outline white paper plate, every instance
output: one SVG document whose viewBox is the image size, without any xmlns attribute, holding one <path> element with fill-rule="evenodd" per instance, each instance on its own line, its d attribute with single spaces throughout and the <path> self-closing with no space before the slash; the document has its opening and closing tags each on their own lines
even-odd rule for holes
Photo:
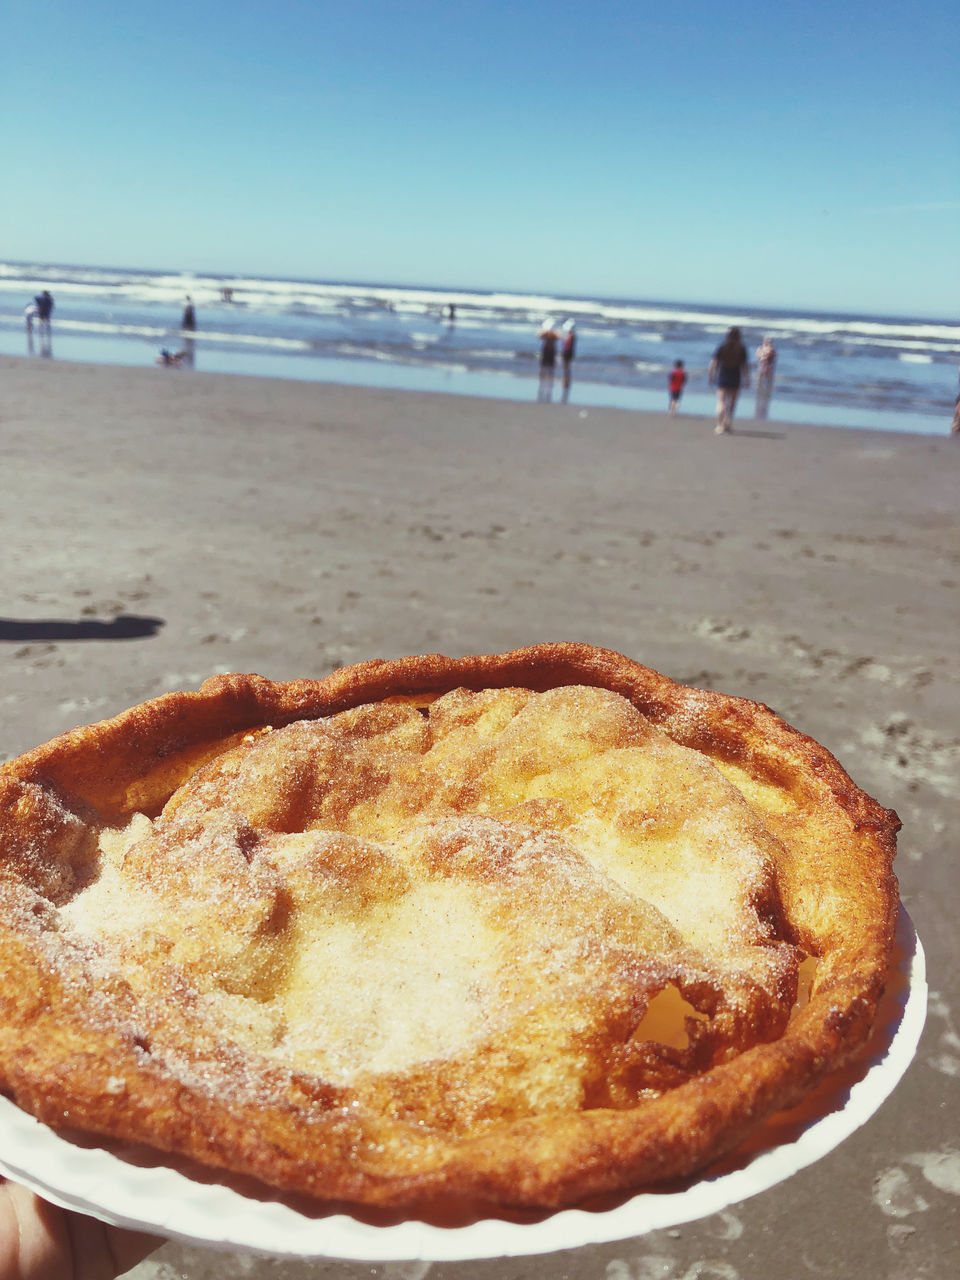
<svg viewBox="0 0 960 1280">
<path fill-rule="evenodd" d="M 277 1196 L 250 1181 L 219 1178 L 215 1173 L 138 1148 L 56 1133 L 0 1096 L 0 1171 L 58 1205 L 84 1212 L 110 1223 L 216 1248 L 301 1257 L 324 1257 L 358 1261 L 450 1261 L 536 1254 L 624 1239 L 699 1219 L 766 1190 L 827 1154 L 871 1117 L 895 1088 L 914 1056 L 926 1016 L 927 992 L 923 951 L 910 918 L 901 905 L 898 922 L 896 962 L 871 1040 L 858 1063 L 825 1083 L 799 1108 L 777 1115 L 733 1155 L 684 1186 L 664 1192 L 646 1192 L 612 1204 L 536 1215 L 510 1215 L 448 1226 L 426 1222 L 326 1211 L 300 1199 Z"/>
</svg>

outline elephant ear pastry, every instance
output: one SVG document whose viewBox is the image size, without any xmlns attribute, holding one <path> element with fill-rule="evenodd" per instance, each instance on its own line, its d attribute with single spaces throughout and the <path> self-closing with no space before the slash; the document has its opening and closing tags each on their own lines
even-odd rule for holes
<svg viewBox="0 0 960 1280">
<path fill-rule="evenodd" d="M 505 654 L 453 659 L 429 655 L 345 668 L 320 681 L 278 682 L 229 674 L 63 735 L 0 768 L 0 1089 L 47 1124 L 135 1141 L 328 1201 L 411 1208 L 438 1198 L 516 1206 L 567 1206 L 599 1192 L 637 1189 L 703 1169 L 857 1053 L 869 1033 L 886 979 L 899 896 L 892 869 L 898 820 L 855 786 L 829 753 L 757 703 L 678 685 L 618 654 L 581 645 L 545 644 Z"/>
</svg>

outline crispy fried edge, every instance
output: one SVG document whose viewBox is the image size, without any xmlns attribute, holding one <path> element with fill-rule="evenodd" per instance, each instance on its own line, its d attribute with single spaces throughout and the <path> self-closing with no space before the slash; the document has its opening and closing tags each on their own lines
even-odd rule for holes
<svg viewBox="0 0 960 1280">
<path fill-rule="evenodd" d="M 762 704 L 681 685 L 615 652 L 580 644 L 540 644 L 502 654 L 450 658 L 439 655 L 363 662 L 316 681 L 273 682 L 257 675 L 222 675 L 205 682 L 197 693 L 168 693 L 101 723 L 72 730 L 0 767 L 0 816 L 26 781 L 42 785 L 114 824 L 136 809 L 156 811 L 187 776 L 244 732 L 327 715 L 384 698 L 427 700 L 454 688 L 598 686 L 621 694 L 676 740 L 788 792 L 794 809 L 788 819 L 766 815 L 793 850 L 784 904 L 797 942 L 821 958 L 810 1002 L 778 1041 L 761 1045 L 638 1108 L 525 1119 L 458 1142 L 403 1132 L 406 1127 L 345 1121 L 335 1107 L 307 1127 L 286 1106 L 244 1117 L 214 1097 L 190 1091 L 153 1070 L 140 1048 L 112 1031 L 111 1073 L 123 1077 L 131 1104 L 101 1097 L 99 1071 L 67 1068 L 98 1049 L 81 1004 L 46 978 L 49 999 L 19 1011 L 32 1033 L 13 1053 L 0 1051 L 0 1082 L 18 1103 L 47 1121 L 136 1140 L 326 1199 L 395 1206 L 413 1205 L 428 1196 L 467 1197 L 504 1204 L 558 1207 L 607 1190 L 641 1187 L 697 1171 L 730 1150 L 767 1116 L 793 1103 L 853 1055 L 867 1037 L 883 991 L 899 903 L 892 867 L 898 818 L 859 790 L 827 749 L 793 729 Z M 385 1136 L 416 1156 L 392 1170 L 377 1153 Z M 843 916 L 818 897 L 823 884 L 839 885 Z M 0 818 L 0 870 L 6 862 L 6 818 Z M 44 975 L 27 973 L 35 961 L 23 955 L 24 979 L 32 984 Z M 8 957 L 18 940 L 5 929 Z"/>
</svg>

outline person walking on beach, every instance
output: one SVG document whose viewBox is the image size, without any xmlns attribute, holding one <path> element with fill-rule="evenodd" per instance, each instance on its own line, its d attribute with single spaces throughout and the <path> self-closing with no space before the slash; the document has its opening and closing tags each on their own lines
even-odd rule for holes
<svg viewBox="0 0 960 1280">
<path fill-rule="evenodd" d="M 731 432 L 733 415 L 739 390 L 749 386 L 749 368 L 746 350 L 738 327 L 731 327 L 724 341 L 715 351 L 709 366 L 709 381 L 717 387 L 717 422 L 715 428 L 715 434 L 723 434 Z"/>
<path fill-rule="evenodd" d="M 756 392 L 755 415 L 756 419 L 767 419 L 772 391 L 777 353 L 770 336 L 765 336 L 756 352 Z"/>
<path fill-rule="evenodd" d="M 546 320 L 539 333 L 541 344 L 539 382 L 537 400 L 549 402 L 552 398 L 557 346 L 559 335 L 552 320 Z"/>
<path fill-rule="evenodd" d="M 561 346 L 562 374 L 562 398 L 564 404 L 568 402 L 571 383 L 571 367 L 576 351 L 576 333 L 574 320 L 568 319 L 562 327 L 563 336 Z"/>
<path fill-rule="evenodd" d="M 186 295 L 181 324 L 181 330 L 192 331 L 196 331 L 196 317 L 194 305 L 190 295 Z"/>
<path fill-rule="evenodd" d="M 687 374 L 682 360 L 677 360 L 674 365 L 669 378 L 669 416 L 676 416 L 681 396 L 687 380 Z"/>
</svg>

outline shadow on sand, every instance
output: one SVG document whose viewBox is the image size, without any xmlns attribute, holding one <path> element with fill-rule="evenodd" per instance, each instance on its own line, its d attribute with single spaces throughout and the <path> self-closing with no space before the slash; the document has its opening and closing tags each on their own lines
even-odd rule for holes
<svg viewBox="0 0 960 1280">
<path fill-rule="evenodd" d="M 166 620 L 154 617 L 131 615 L 120 615 L 109 621 L 86 619 L 73 621 L 67 620 L 23 620 L 0 618 L 0 642 L 99 640 L 124 640 L 154 636 L 162 627 Z"/>
</svg>

